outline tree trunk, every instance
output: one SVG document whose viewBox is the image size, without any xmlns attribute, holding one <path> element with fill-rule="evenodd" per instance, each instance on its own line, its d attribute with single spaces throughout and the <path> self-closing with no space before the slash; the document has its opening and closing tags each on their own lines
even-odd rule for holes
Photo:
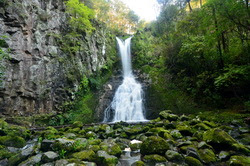
<svg viewBox="0 0 250 166">
<path fill-rule="evenodd" d="M 226 33 L 224 32 L 222 32 L 221 35 L 222 43 L 222 47 L 224 52 L 227 52 L 228 50 L 226 39 L 224 34 Z"/>
<path fill-rule="evenodd" d="M 202 0 L 200 0 L 200 9 L 202 6 Z"/>
<path fill-rule="evenodd" d="M 190 2 L 190 0 L 188 2 L 189 9 L 191 13 L 192 12 L 192 8 Z"/>
<path fill-rule="evenodd" d="M 220 37 L 221 36 L 217 35 L 217 46 L 219 53 L 219 60 L 218 65 L 221 70 L 224 66 L 224 64 L 222 56 L 222 52 L 221 45 Z M 216 12 L 214 7 L 212 5 L 212 11 L 214 19 L 216 33 L 219 34 L 218 25 L 218 23 L 215 12 Z"/>
</svg>

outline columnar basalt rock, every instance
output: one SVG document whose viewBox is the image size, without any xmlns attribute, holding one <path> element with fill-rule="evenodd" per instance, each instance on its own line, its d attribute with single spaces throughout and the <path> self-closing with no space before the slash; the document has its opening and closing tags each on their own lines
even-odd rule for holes
<svg viewBox="0 0 250 166">
<path fill-rule="evenodd" d="M 11 50 L 10 55 L 11 59 L 5 61 L 6 70 L 3 85 L 0 89 L 0 114 L 11 115 L 28 115 L 38 113 L 47 113 L 54 110 L 58 110 L 60 105 L 65 101 L 72 99 L 73 92 L 77 90 L 81 77 L 86 73 L 90 74 L 95 72 L 107 63 L 107 55 L 103 53 L 103 46 L 107 43 L 106 32 L 100 27 L 96 27 L 96 31 L 92 35 L 88 35 L 80 41 L 81 45 L 81 50 L 73 57 L 62 52 L 56 41 L 56 35 L 60 34 L 67 29 L 66 23 L 67 15 L 65 12 L 65 4 L 60 0 L 9 0 L 8 5 L 0 9 L 0 35 L 6 36 L 6 42 Z"/>
</svg>

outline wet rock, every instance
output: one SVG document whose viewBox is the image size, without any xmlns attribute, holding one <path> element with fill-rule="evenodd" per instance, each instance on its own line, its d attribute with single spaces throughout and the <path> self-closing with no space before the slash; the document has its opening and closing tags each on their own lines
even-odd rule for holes
<svg viewBox="0 0 250 166">
<path fill-rule="evenodd" d="M 201 159 L 204 163 L 209 164 L 216 162 L 216 157 L 214 153 L 211 149 L 201 149 L 197 152 L 199 152 L 199 155 Z"/>
<path fill-rule="evenodd" d="M 43 153 L 42 157 L 42 161 L 43 163 L 50 162 L 55 160 L 60 156 L 58 154 L 52 151 L 48 151 L 48 152 Z"/>
<path fill-rule="evenodd" d="M 114 156 L 108 154 L 107 152 L 103 151 L 98 151 L 97 154 L 97 160 L 99 164 L 106 166 L 116 165 L 118 162 L 118 158 Z"/>
<path fill-rule="evenodd" d="M 69 162 L 67 160 L 63 159 L 59 160 L 58 159 L 55 163 L 55 166 L 66 166 Z"/>
<path fill-rule="evenodd" d="M 62 150 L 71 151 L 73 147 L 75 141 L 70 139 L 63 138 L 59 138 L 53 143 L 52 148 L 54 150 Z"/>
<path fill-rule="evenodd" d="M 120 156 L 122 153 L 122 151 L 120 147 L 116 144 L 109 144 L 108 149 L 108 151 L 107 152 L 111 155 L 113 155 L 117 157 L 121 157 Z"/>
<path fill-rule="evenodd" d="M 129 146 L 133 152 L 134 151 L 139 150 L 141 146 L 142 142 L 137 140 L 132 140 L 129 145 Z"/>
<path fill-rule="evenodd" d="M 51 163 L 47 163 L 40 165 L 43 166 L 54 166 L 54 163 L 50 162 Z"/>
<path fill-rule="evenodd" d="M 40 163 L 42 156 L 42 154 L 38 154 L 36 155 L 31 157 L 25 161 L 24 161 L 17 166 L 26 166 L 35 165 L 39 163 Z"/>
<path fill-rule="evenodd" d="M 7 159 L 0 160 L 0 165 L 3 166 L 8 166 L 8 159 L 6 158 Z"/>
<path fill-rule="evenodd" d="M 203 166 L 203 165 L 198 159 L 188 156 L 185 158 L 185 162 L 190 166 Z"/>
<path fill-rule="evenodd" d="M 168 150 L 165 154 L 165 155 L 167 159 L 167 160 L 171 161 L 180 162 L 184 160 L 184 157 L 180 154 L 177 152 L 172 150 Z"/>
<path fill-rule="evenodd" d="M 232 156 L 228 162 L 229 165 L 232 166 L 249 166 L 250 164 L 250 157 L 244 156 Z"/>
<path fill-rule="evenodd" d="M 144 155 L 149 154 L 163 154 L 168 150 L 169 150 L 170 145 L 162 138 L 158 136 L 150 136 L 152 137 L 148 137 L 145 141 L 144 140 L 141 146 L 140 152 Z"/>
<path fill-rule="evenodd" d="M 218 156 L 218 158 L 222 161 L 229 159 L 230 155 L 230 153 L 226 151 L 221 151 Z"/>
</svg>

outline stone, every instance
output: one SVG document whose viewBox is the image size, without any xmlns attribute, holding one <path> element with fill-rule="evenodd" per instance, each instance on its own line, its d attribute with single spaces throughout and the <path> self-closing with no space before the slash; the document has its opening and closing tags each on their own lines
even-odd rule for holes
<svg viewBox="0 0 250 166">
<path fill-rule="evenodd" d="M 2 160 L 0 160 L 0 165 L 3 166 L 8 166 L 8 159 L 6 158 Z"/>
<path fill-rule="evenodd" d="M 180 162 L 184 160 L 184 157 L 180 154 L 177 152 L 172 150 L 168 150 L 165 154 L 165 155 L 167 159 L 167 160 L 171 161 Z"/>
<path fill-rule="evenodd" d="M 236 156 L 231 156 L 230 160 L 228 162 L 229 165 L 232 166 L 249 166 L 250 164 L 250 157 L 244 156 L 238 156 L 234 155 Z"/>
<path fill-rule="evenodd" d="M 179 130 L 172 130 L 170 134 L 171 134 L 171 136 L 177 139 L 179 139 L 183 137 L 181 133 L 180 134 Z"/>
<path fill-rule="evenodd" d="M 215 163 L 216 161 L 216 157 L 214 153 L 211 149 L 201 149 L 197 152 L 199 152 L 199 155 L 202 161 L 207 164 Z"/>
<path fill-rule="evenodd" d="M 145 163 L 142 161 L 138 161 L 134 162 L 131 166 L 145 166 Z"/>
<path fill-rule="evenodd" d="M 145 155 L 148 154 L 165 154 L 166 151 L 169 150 L 170 146 L 164 139 L 158 136 L 151 136 L 149 137 L 144 141 L 143 142 L 140 149 L 141 154 Z"/>
<path fill-rule="evenodd" d="M 79 121 L 76 121 L 71 125 L 75 128 L 79 128 L 83 127 L 83 123 Z"/>
<path fill-rule="evenodd" d="M 117 157 L 121 157 L 120 156 L 122 153 L 122 151 L 120 147 L 116 144 L 110 144 L 108 148 L 108 153 L 111 155 L 113 155 Z"/>
<path fill-rule="evenodd" d="M 47 163 L 40 165 L 43 166 L 54 166 L 54 163 L 50 162 L 51 163 Z"/>
<path fill-rule="evenodd" d="M 52 149 L 55 150 L 60 151 L 58 150 L 63 150 L 70 151 L 74 148 L 73 146 L 75 142 L 74 140 L 63 138 L 60 138 L 56 139 L 52 146 Z"/>
<path fill-rule="evenodd" d="M 52 151 L 49 151 L 42 154 L 42 161 L 43 163 L 50 162 L 55 160 L 60 156 L 58 154 Z"/>
<path fill-rule="evenodd" d="M 145 155 L 143 158 L 143 162 L 144 161 L 147 163 L 151 163 L 151 162 L 155 163 L 159 162 L 163 162 L 167 161 L 166 158 L 157 154 L 153 154 L 149 155 Z"/>
<path fill-rule="evenodd" d="M 39 163 L 40 163 L 42 156 L 42 154 L 38 154 L 36 155 L 31 157 L 25 161 L 24 161 L 17 166 L 26 166 L 35 165 Z"/>
<path fill-rule="evenodd" d="M 230 155 L 230 153 L 226 151 L 221 151 L 218 156 L 218 157 L 221 161 L 229 159 Z"/>
<path fill-rule="evenodd" d="M 229 135 L 229 134 L 224 131 L 220 129 L 214 128 L 216 129 L 207 130 L 209 131 L 204 132 L 203 136 L 203 140 L 212 145 L 214 147 L 212 148 L 219 149 L 226 149 L 231 148 L 233 144 L 237 143 L 238 142 Z"/>
<path fill-rule="evenodd" d="M 90 161 L 94 161 L 95 159 L 95 152 L 92 150 L 85 150 L 80 152 L 74 153 L 73 152 L 72 157 L 77 159 Z"/>
<path fill-rule="evenodd" d="M 97 154 L 97 162 L 102 165 L 107 166 L 115 166 L 118 162 L 118 158 L 114 156 L 108 154 L 107 152 L 103 151 L 98 151 Z"/>
<path fill-rule="evenodd" d="M 188 156 L 185 158 L 185 162 L 190 166 L 203 166 L 203 165 L 198 159 Z"/>
<path fill-rule="evenodd" d="M 52 146 L 51 148 L 52 144 L 56 141 L 54 140 L 50 140 L 44 139 L 41 143 L 41 148 L 40 149 L 44 152 L 52 150 Z"/>
<path fill-rule="evenodd" d="M 174 114 L 171 114 L 170 111 L 162 111 L 159 113 L 159 117 L 162 119 L 166 119 L 170 121 L 176 121 L 178 118 L 178 116 Z"/>
<path fill-rule="evenodd" d="M 58 159 L 55 163 L 55 166 L 66 166 L 69 162 L 67 160 L 63 159 L 59 160 Z"/>
<path fill-rule="evenodd" d="M 16 136 L 0 136 L 0 144 L 7 146 L 19 148 L 21 148 L 25 146 L 26 142 L 22 137 Z"/>
</svg>

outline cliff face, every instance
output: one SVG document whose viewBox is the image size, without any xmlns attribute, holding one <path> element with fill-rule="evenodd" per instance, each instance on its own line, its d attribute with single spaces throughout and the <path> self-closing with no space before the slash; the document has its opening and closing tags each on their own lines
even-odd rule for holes
<svg viewBox="0 0 250 166">
<path fill-rule="evenodd" d="M 59 34 L 67 28 L 66 23 L 67 16 L 65 13 L 65 6 L 62 0 L 9 0 L 7 7 L 0 7 L 0 35 L 5 35 L 7 44 L 11 50 L 10 55 L 10 59 L 4 62 L 6 67 L 5 74 L 5 78 L 3 81 L 3 85 L 0 90 L 0 114 L 13 115 L 27 115 L 41 113 L 47 113 L 54 110 L 58 110 L 60 105 L 65 101 L 73 98 L 73 92 L 76 91 L 83 75 L 94 73 L 107 63 L 107 51 L 104 46 L 112 39 L 105 37 L 110 35 L 102 27 L 96 27 L 94 34 L 85 36 L 81 41 L 81 50 L 74 56 L 67 55 L 62 52 L 56 41 L 55 34 Z"/>
</svg>

